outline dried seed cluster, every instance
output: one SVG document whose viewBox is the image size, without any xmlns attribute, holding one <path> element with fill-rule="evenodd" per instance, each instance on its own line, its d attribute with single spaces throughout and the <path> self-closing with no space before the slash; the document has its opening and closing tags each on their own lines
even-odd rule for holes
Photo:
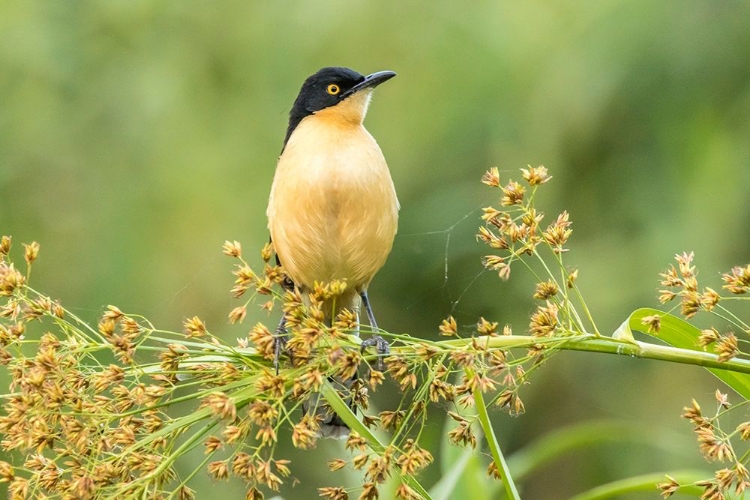
<svg viewBox="0 0 750 500">
<path fill-rule="evenodd" d="M 713 478 L 693 483 L 703 489 L 702 500 L 725 500 L 731 492 L 740 497 L 750 486 L 750 473 L 746 466 L 746 457 L 740 457 L 735 450 L 736 442 L 750 440 L 750 422 L 743 422 L 732 432 L 728 433 L 723 430 L 719 422 L 720 418 L 733 408 L 728 399 L 728 395 L 717 390 L 715 394 L 716 411 L 713 417 L 706 416 L 697 402 L 693 400 L 690 406 L 685 407 L 682 416 L 692 423 L 698 442 L 701 454 L 708 460 L 722 463 L 729 466 L 716 471 Z M 658 485 L 664 499 L 669 497 L 686 485 L 680 483 L 673 477 L 667 476 L 666 481 Z"/>
<path fill-rule="evenodd" d="M 374 352 L 360 352 L 358 313 L 336 306 L 349 291 L 345 282 L 319 283 L 310 290 L 295 289 L 281 266 L 272 264 L 273 248 L 270 243 L 261 248 L 262 272 L 256 272 L 244 259 L 241 243 L 227 240 L 222 251 L 235 260 L 233 296 L 244 301 L 228 314 L 230 324 L 243 324 L 254 300 L 267 312 L 280 308 L 285 318 L 288 337 L 258 322 L 231 346 L 214 337 L 204 320 L 194 315 L 183 322 L 183 333 L 158 330 L 145 319 L 110 305 L 93 328 L 54 301 L 28 287 L 30 271 L 39 254 L 39 244 L 23 245 L 24 273 L 11 262 L 12 238 L 0 238 L 0 364 L 7 365 L 13 381 L 0 413 L 0 446 L 24 456 L 18 464 L 0 462 L 0 482 L 8 482 L 11 499 L 104 499 L 109 497 L 192 500 L 196 495 L 174 469 L 175 462 L 189 450 L 203 448 L 207 472 L 216 480 L 238 479 L 246 484 L 246 499 L 262 499 L 265 491 L 278 491 L 292 474 L 290 460 L 277 456 L 277 445 L 282 439 L 303 450 L 317 446 L 322 421 L 347 404 L 367 428 L 377 428 L 393 436 L 383 448 L 352 430 L 344 444 L 349 455 L 328 460 L 331 472 L 349 467 L 363 473 L 363 483 L 356 488 L 326 487 L 317 490 L 322 499 L 378 499 L 382 483 L 392 476 L 402 478 L 395 494 L 400 499 L 421 499 L 412 480 L 434 460 L 420 442 L 430 404 L 442 407 L 455 423 L 448 436 L 453 445 L 475 447 L 482 443 L 475 432 L 477 399 L 516 415 L 526 411 L 518 392 L 533 371 L 572 336 L 600 337 L 577 287 L 578 270 L 567 270 L 562 262 L 572 230 L 567 211 L 543 229 L 544 214 L 535 208 L 536 191 L 551 179 L 544 166 L 522 169 L 523 182 L 501 182 L 498 169 L 490 169 L 481 180 L 499 191 L 498 208 L 486 207 L 477 237 L 495 252 L 483 258 L 484 266 L 508 280 L 512 264 L 521 263 L 539 277 L 532 295 L 537 305 L 530 316 L 525 354 L 495 347 L 501 338 L 514 335 L 510 326 L 482 318 L 472 327 L 461 326 L 451 315 L 440 323 L 437 334 L 451 339 L 436 342 L 392 334 L 392 351 L 379 370 Z M 726 395 L 717 392 L 718 411 L 715 417 L 705 418 L 696 402 L 683 415 L 693 423 L 702 453 L 709 459 L 728 463 L 712 480 L 701 482 L 705 499 L 722 499 L 730 489 L 741 495 L 749 483 L 745 454 L 738 456 L 731 440 L 750 438 L 750 422 L 742 423 L 733 433 L 725 434 L 717 423 L 722 413 L 731 409 Z M 729 320 L 734 330 L 750 334 L 750 327 L 723 307 L 727 298 L 707 286 L 699 291 L 692 253 L 676 256 L 677 264 L 662 274 L 662 303 L 680 297 L 681 313 L 689 318 L 702 309 Z M 695 341 L 704 348 L 712 347 L 722 362 L 743 354 L 736 334 L 708 327 Z M 399 407 L 368 414 L 370 393 L 386 383 L 404 393 Z M 750 265 L 723 274 L 724 288 L 736 296 L 750 291 Z M 650 332 L 659 334 L 664 315 L 654 314 L 643 319 Z M 673 477 L 659 487 L 666 498 L 682 487 Z M 169 415 L 175 402 L 192 406 L 189 414 Z M 490 477 L 501 478 L 495 462 L 486 469 Z M 280 371 L 273 366 L 283 345 Z"/>
<path fill-rule="evenodd" d="M 79 322 L 58 303 L 28 288 L 27 278 L 40 250 L 39 244 L 24 245 L 25 274 L 21 274 L 10 261 L 11 237 L 3 237 L 0 243 L 0 293 L 4 298 L 0 311 L 0 361 L 8 367 L 12 379 L 10 388 L 13 393 L 4 399 L 0 419 L 1 446 L 7 451 L 14 450 L 26 456 L 21 468 L 0 462 L 0 481 L 9 482 L 10 498 L 50 498 L 81 499 L 113 497 L 116 493 L 135 494 L 153 478 L 152 484 L 159 486 L 176 478 L 176 474 L 166 459 L 170 451 L 169 439 L 173 436 L 165 428 L 170 419 L 157 407 L 169 390 L 161 379 L 146 377 L 142 371 L 130 369 L 139 339 L 145 329 L 135 320 L 112 306 L 104 314 L 97 329 L 81 330 Z M 108 353 L 117 363 L 101 363 Z M 35 346 L 35 352 L 29 354 L 28 344 Z"/>
<path fill-rule="evenodd" d="M 472 408 L 476 391 L 494 394 L 492 402 L 515 413 L 525 410 L 516 392 L 528 376 L 522 364 L 542 359 L 542 348 L 519 360 L 504 350 L 489 347 L 480 340 L 499 335 L 499 324 L 481 318 L 474 329 L 475 341 L 459 349 L 404 337 L 385 361 L 385 372 L 374 369 L 374 353 L 361 353 L 353 335 L 359 330 L 357 313 L 332 307 L 347 290 L 346 282 L 321 283 L 305 293 L 290 287 L 282 268 L 271 264 L 272 246 L 262 248 L 263 272 L 257 273 L 243 260 L 241 244 L 227 241 L 223 252 L 240 262 L 235 268 L 234 297 L 252 296 L 229 314 L 230 323 L 243 323 L 253 297 L 264 297 L 261 308 L 270 311 L 280 302 L 289 334 L 280 373 L 272 370 L 278 334 L 259 322 L 232 347 L 213 337 L 207 323 L 195 315 L 185 320 L 182 333 L 157 330 L 146 320 L 109 305 L 93 329 L 58 304 L 28 287 L 29 272 L 18 271 L 10 261 L 11 238 L 0 241 L 0 294 L 3 298 L 0 333 L 0 360 L 10 367 L 16 394 L 6 400 L 0 423 L 4 449 L 20 451 L 25 457 L 22 467 L 0 462 L 0 481 L 9 482 L 12 498 L 63 498 L 90 499 L 131 497 L 195 499 L 195 495 L 172 466 L 189 449 L 202 446 L 207 456 L 205 471 L 216 480 L 238 479 L 247 483 L 247 498 L 262 499 L 264 490 L 278 491 L 292 472 L 289 460 L 275 456 L 277 443 L 284 438 L 302 450 L 316 447 L 322 419 L 332 411 L 318 392 L 330 382 L 368 427 L 378 427 L 396 436 L 382 451 L 374 452 L 367 441 L 352 431 L 345 446 L 353 455 L 331 461 L 332 471 L 348 467 L 364 472 L 364 483 L 355 491 L 361 499 L 378 499 L 380 486 L 389 476 L 414 477 L 433 462 L 433 456 L 419 443 L 429 404 L 452 405 L 459 422 L 450 439 L 460 445 L 477 446 Z M 388 379 L 408 395 L 399 408 L 368 415 L 369 394 Z M 192 387 L 190 395 L 180 394 L 179 402 L 195 405 L 187 416 L 169 415 L 177 388 Z M 348 498 L 352 491 L 335 486 L 318 491 L 324 498 Z M 397 498 L 420 498 L 406 479 L 397 487 Z M 39 256 L 39 245 L 24 246 L 24 259 L 28 268 Z M 441 328 L 444 334 L 459 336 L 457 321 L 449 317 Z M 36 347 L 31 357 L 24 344 Z M 501 334 L 512 334 L 507 325 Z"/>
<path fill-rule="evenodd" d="M 542 166 L 530 167 L 521 170 L 523 178 L 531 192 L 528 196 L 526 187 L 511 179 L 506 185 L 501 182 L 498 169 L 493 168 L 486 172 L 482 180 L 486 184 L 501 191 L 500 208 L 486 206 L 482 218 L 486 224 L 480 228 L 476 238 L 498 252 L 482 258 L 485 268 L 496 271 L 501 279 L 508 280 L 514 263 L 521 262 L 528 268 L 541 267 L 541 273 L 535 273 L 536 277 L 548 275 L 537 282 L 533 295 L 534 299 L 544 301 L 530 317 L 529 334 L 539 337 L 553 337 L 588 333 L 588 326 L 584 324 L 568 294 L 569 290 L 574 288 L 578 274 L 578 270 L 568 270 L 563 266 L 562 255 L 569 250 L 566 245 L 572 233 L 570 215 L 565 211 L 559 214 L 554 221 L 544 229 L 541 224 L 545 215 L 534 206 L 537 189 L 551 179 L 546 168 Z M 542 254 L 545 249 L 550 252 L 554 261 L 553 268 L 549 267 Z M 449 334 L 448 325 L 444 324 L 441 330 L 444 335 Z M 598 334 L 592 320 L 590 326 Z M 581 308 L 587 309 L 581 298 Z"/>
<path fill-rule="evenodd" d="M 237 278 L 233 294 L 239 298 L 250 291 L 256 296 L 267 295 L 281 304 L 288 332 L 281 374 L 291 370 L 296 374 L 276 384 L 269 373 L 259 387 L 264 394 L 276 394 L 279 415 L 284 404 L 318 406 L 317 410 L 309 411 L 298 421 L 292 423 L 292 443 L 302 449 L 315 447 L 322 416 L 328 415 L 325 401 L 317 395 L 323 384 L 333 381 L 342 398 L 363 414 L 362 421 L 369 427 L 378 427 L 397 436 L 380 454 L 369 450 L 367 441 L 354 432 L 349 436 L 346 447 L 355 455 L 331 460 L 328 465 L 333 472 L 348 467 L 365 472 L 365 481 L 358 493 L 360 499 L 378 498 L 380 484 L 397 471 L 400 476 L 413 476 L 433 461 L 432 455 L 420 445 L 417 439 L 426 423 L 428 404 L 452 405 L 466 417 L 454 412 L 459 419 L 452 441 L 460 445 L 477 446 L 477 439 L 472 424 L 476 419 L 472 411 L 475 390 L 493 394 L 491 402 L 513 413 L 522 413 L 525 407 L 516 392 L 528 377 L 522 363 L 532 364 L 543 358 L 541 348 L 519 361 L 506 351 L 489 347 L 479 339 L 498 336 L 499 324 L 481 318 L 472 333 L 477 338 L 463 349 L 452 349 L 433 343 L 402 338 L 392 348 L 393 354 L 384 360 L 385 373 L 374 368 L 372 354 L 361 354 L 350 336 L 358 332 L 357 313 L 346 310 L 332 310 L 332 304 L 347 291 L 346 282 L 319 284 L 304 293 L 296 288 L 275 292 L 274 287 L 286 283 L 282 269 L 269 264 L 272 254 L 264 249 L 261 256 L 266 262 L 263 274 L 256 274 L 244 260 L 238 242 L 226 242 L 224 253 L 239 260 L 234 273 Z M 368 416 L 369 398 L 368 390 L 374 390 L 389 378 L 412 399 L 396 410 L 385 410 Z M 277 333 L 259 322 L 252 328 L 244 345 L 254 346 L 261 357 L 270 362 L 274 359 Z M 353 491 L 338 487 L 325 487 L 318 491 L 323 498 L 349 498 Z M 458 323 L 450 316 L 440 326 L 441 335 L 460 337 Z M 221 415 L 225 407 L 225 400 L 216 395 L 203 403 Z M 277 439 L 279 427 L 258 434 L 255 438 L 272 443 Z M 419 498 L 410 486 L 403 482 L 397 493 L 400 498 Z M 213 448 L 223 445 L 227 439 L 212 438 L 205 446 Z M 217 466 L 215 470 L 223 476 L 231 467 Z M 557 293 L 550 284 L 546 289 L 551 296 Z M 501 334 L 511 335 L 510 327 L 506 326 Z M 364 364 L 369 366 L 365 375 L 360 368 Z M 229 318 L 240 317 L 235 309 Z M 274 306 L 264 305 L 263 309 L 272 310 Z"/>
<path fill-rule="evenodd" d="M 729 328 L 736 329 L 750 336 L 750 326 L 725 306 L 733 297 L 729 296 L 723 297 L 717 291 L 710 287 L 699 288 L 696 268 L 693 264 L 694 252 L 674 255 L 678 266 L 672 265 L 660 275 L 660 284 L 665 288 L 659 291 L 659 299 L 662 304 L 667 303 L 678 297 L 680 298 L 680 312 L 687 318 L 692 318 L 701 310 L 708 312 L 720 320 L 728 323 Z M 704 349 L 711 347 L 718 356 L 720 361 L 725 362 L 741 354 L 740 341 L 732 330 L 722 334 L 715 326 L 702 330 L 697 340 L 697 344 Z M 750 265 L 745 267 L 737 266 L 721 276 L 726 284 L 722 287 L 735 295 L 741 295 L 747 292 L 750 281 Z M 651 324 L 648 329 L 658 331 L 658 324 Z"/>
<path fill-rule="evenodd" d="M 716 291 L 709 287 L 705 287 L 701 292 L 699 289 L 696 269 L 692 262 L 695 254 L 691 252 L 674 255 L 679 266 L 671 265 L 666 271 L 660 274 L 660 283 L 665 289 L 660 290 L 659 300 L 663 305 L 679 296 L 681 300 L 681 314 L 688 318 L 694 317 L 701 308 L 711 312 L 719 302 L 720 298 Z"/>
</svg>

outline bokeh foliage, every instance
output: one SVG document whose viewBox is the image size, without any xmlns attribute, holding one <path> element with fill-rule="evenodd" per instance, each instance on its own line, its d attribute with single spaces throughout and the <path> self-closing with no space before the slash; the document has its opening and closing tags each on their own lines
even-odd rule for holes
<svg viewBox="0 0 750 500">
<path fill-rule="evenodd" d="M 240 239 L 247 248 L 260 247 L 266 239 L 264 210 L 289 108 L 304 77 L 325 65 L 347 65 L 363 72 L 392 68 L 400 75 L 379 90 L 366 122 L 389 161 L 402 205 L 400 229 L 391 258 L 370 289 L 379 321 L 387 330 L 435 337 L 440 320 L 452 312 L 466 326 L 482 315 L 524 329 L 534 283 L 520 279 L 501 285 L 492 273 L 481 273 L 482 247 L 474 241 L 480 206 L 493 202 L 477 180 L 489 166 L 497 165 L 505 176 L 528 163 L 548 165 L 556 176 L 548 213 L 567 209 L 576 223 L 571 261 L 580 265 L 580 284 L 602 330 L 614 330 L 635 307 L 655 305 L 656 277 L 676 252 L 695 250 L 700 269 L 724 270 L 748 260 L 750 217 L 750 7 L 746 2 L 664 1 L 410 3 L 387 0 L 375 3 L 353 2 L 0 2 L 0 231 L 20 241 L 41 241 L 45 254 L 35 271 L 37 285 L 93 321 L 110 302 L 176 329 L 184 317 L 198 314 L 218 331 L 233 303 L 226 292 L 231 281 L 220 247 L 225 239 Z M 701 466 L 687 425 L 677 417 L 689 397 L 712 394 L 716 381 L 695 368 L 582 354 L 557 355 L 526 390 L 527 414 L 518 419 L 495 415 L 501 441 L 510 452 L 563 425 L 598 418 L 628 419 L 661 432 L 656 446 L 608 444 L 550 466 L 526 485 L 528 498 L 560 498 L 619 477 L 673 467 Z M 308 453 L 292 452 L 301 483 L 298 495 L 317 485 L 324 463 Z M 225 327 L 227 338 L 244 335 L 244 327 Z M 435 440 L 443 430 L 442 415 L 435 414 Z M 209 491 L 211 480 L 202 476 L 197 488 Z M 339 445 L 327 442 L 316 454 Z"/>
</svg>

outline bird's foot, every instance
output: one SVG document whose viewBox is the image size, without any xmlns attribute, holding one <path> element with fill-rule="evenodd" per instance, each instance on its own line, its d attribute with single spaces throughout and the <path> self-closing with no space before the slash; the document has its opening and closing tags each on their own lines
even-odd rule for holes
<svg viewBox="0 0 750 500">
<path fill-rule="evenodd" d="M 390 354 L 390 346 L 388 342 L 379 335 L 374 335 L 362 342 L 360 348 L 362 352 L 371 347 L 376 347 L 378 355 L 377 362 L 378 371 L 383 371 L 385 367 L 382 359 Z"/>
</svg>

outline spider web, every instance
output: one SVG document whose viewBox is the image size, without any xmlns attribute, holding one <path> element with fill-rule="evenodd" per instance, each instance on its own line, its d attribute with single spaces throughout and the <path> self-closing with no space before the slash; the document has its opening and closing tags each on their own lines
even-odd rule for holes
<svg viewBox="0 0 750 500">
<path fill-rule="evenodd" d="M 449 225 L 446 229 L 415 233 L 403 234 L 404 238 L 439 236 L 443 236 L 443 279 L 441 284 L 424 293 L 415 301 L 406 306 L 405 310 L 410 310 L 431 298 L 435 292 L 439 292 L 443 297 L 448 299 L 450 303 L 450 310 L 446 315 L 455 313 L 460 303 L 476 282 L 487 270 L 483 268 L 471 276 L 457 279 L 452 278 L 451 267 L 451 243 L 454 232 L 470 220 L 476 223 L 476 216 L 486 204 L 482 204 L 473 208 Z M 458 294 L 454 294 L 455 287 L 457 281 L 467 283 Z M 477 266 L 479 266 L 479 254 L 477 254 Z"/>
</svg>

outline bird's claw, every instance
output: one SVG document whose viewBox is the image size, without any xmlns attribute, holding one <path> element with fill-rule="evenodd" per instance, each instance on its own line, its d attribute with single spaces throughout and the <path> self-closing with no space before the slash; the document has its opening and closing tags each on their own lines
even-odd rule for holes
<svg viewBox="0 0 750 500">
<path fill-rule="evenodd" d="M 377 366 L 379 371 L 383 371 L 385 367 L 382 359 L 390 354 L 390 346 L 388 342 L 379 335 L 374 335 L 369 338 L 361 342 L 360 351 L 363 352 L 370 347 L 376 347 L 378 356 L 377 361 Z"/>
</svg>

